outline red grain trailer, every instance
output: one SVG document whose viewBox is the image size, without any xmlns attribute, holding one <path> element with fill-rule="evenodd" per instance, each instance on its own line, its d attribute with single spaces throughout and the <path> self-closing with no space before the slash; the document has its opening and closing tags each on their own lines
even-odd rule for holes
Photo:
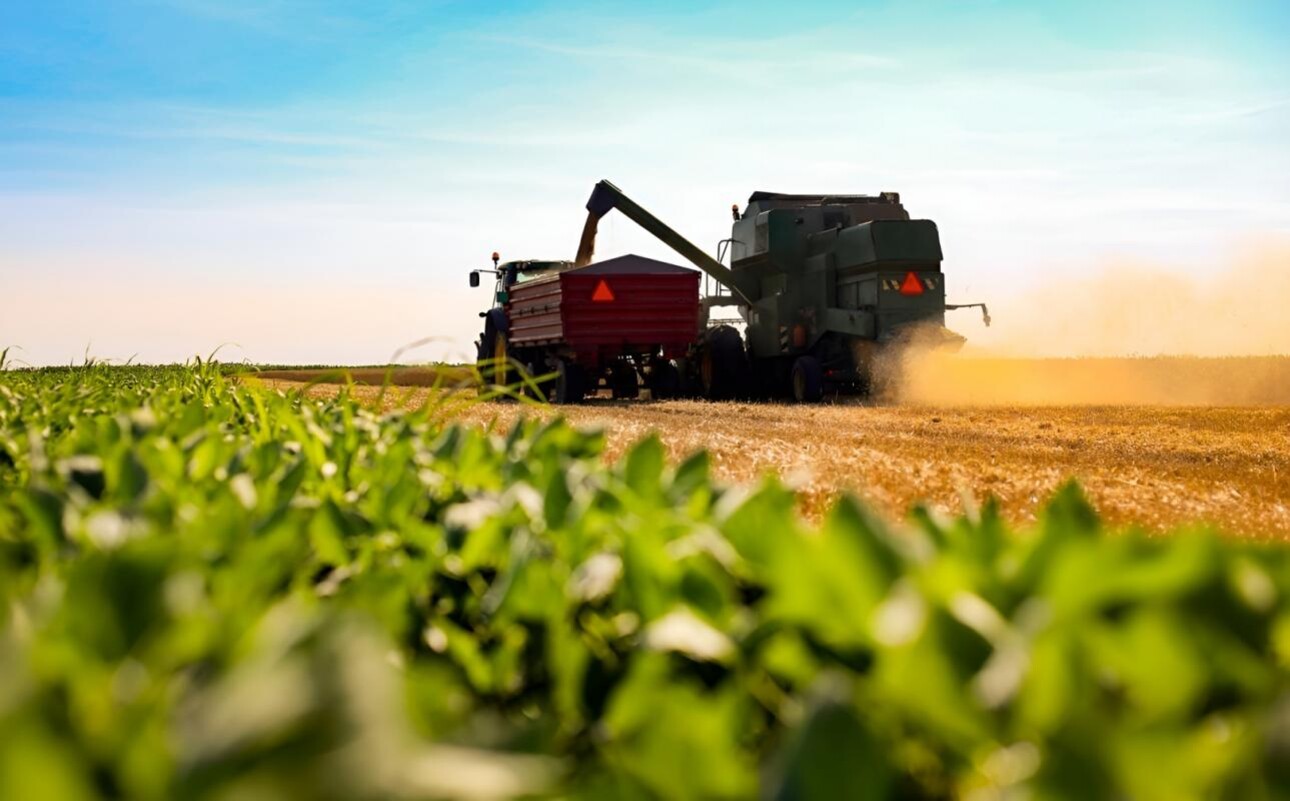
<svg viewBox="0 0 1290 801">
<path fill-rule="evenodd" d="M 700 332 L 699 271 L 640 256 L 628 255 L 574 269 L 569 262 L 509 262 L 498 267 L 497 305 L 485 315 L 485 330 L 479 345 L 481 361 L 487 362 L 496 384 L 509 383 L 498 375 L 500 364 L 522 365 L 531 376 L 552 376 L 542 392 L 554 402 L 574 402 L 606 385 L 617 399 L 637 396 L 642 379 L 655 398 L 676 396 L 681 378 L 675 361 L 684 358 Z"/>
</svg>

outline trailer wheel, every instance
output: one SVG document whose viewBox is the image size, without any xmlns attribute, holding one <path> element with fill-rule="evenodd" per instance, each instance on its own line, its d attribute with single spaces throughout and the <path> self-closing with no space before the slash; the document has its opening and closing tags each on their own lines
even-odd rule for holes
<svg viewBox="0 0 1290 801">
<path fill-rule="evenodd" d="M 548 393 L 550 402 L 558 405 L 577 403 L 582 401 L 586 392 L 586 375 L 582 368 L 565 360 L 561 359 L 557 365 L 557 374 L 552 385 L 548 384 L 549 389 Z"/>
<path fill-rule="evenodd" d="M 620 361 L 613 364 L 610 370 L 610 382 L 613 399 L 633 399 L 639 396 L 639 383 L 636 369 L 631 363 Z"/>
<path fill-rule="evenodd" d="M 823 372 L 819 360 L 812 356 L 801 356 L 795 360 L 792 370 L 792 386 L 794 399 L 800 403 L 812 403 L 820 401 L 823 396 Z"/>
<path fill-rule="evenodd" d="M 681 376 L 678 368 L 672 361 L 655 361 L 651 366 L 648 378 L 648 384 L 653 400 L 673 399 L 679 395 L 681 387 Z"/>
<path fill-rule="evenodd" d="M 553 371 L 548 367 L 542 358 L 530 360 L 525 366 L 526 375 L 521 377 L 522 383 L 521 391 L 524 396 L 540 401 L 548 401 L 552 392 L 554 379 L 550 376 Z"/>
<path fill-rule="evenodd" d="M 700 359 L 700 374 L 704 397 L 710 400 L 722 400 L 736 397 L 743 393 L 747 369 L 747 362 L 741 335 L 737 330 L 729 326 L 719 326 L 706 331 L 704 338 L 704 343 Z"/>
<path fill-rule="evenodd" d="M 696 360 L 689 357 L 683 357 L 676 360 L 679 383 L 678 391 L 679 397 L 690 399 L 702 397 L 703 391 L 702 383 L 698 375 Z"/>
</svg>

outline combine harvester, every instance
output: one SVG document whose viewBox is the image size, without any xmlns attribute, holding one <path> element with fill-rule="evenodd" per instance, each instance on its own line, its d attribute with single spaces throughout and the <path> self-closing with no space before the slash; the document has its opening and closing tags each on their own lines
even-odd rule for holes
<svg viewBox="0 0 1290 801">
<path fill-rule="evenodd" d="M 965 339 L 944 327 L 945 310 L 979 307 L 988 326 L 988 311 L 983 303 L 947 305 L 939 233 L 931 220 L 911 220 L 895 192 L 869 195 L 796 195 L 754 191 L 742 213 L 734 205 L 732 237 L 719 243 L 717 259 L 709 256 L 605 180 L 597 183 L 587 204 L 588 215 L 575 261 L 514 261 L 471 272 L 471 286 L 479 286 L 481 271 L 497 275 L 493 309 L 483 313 L 485 328 L 479 343 L 479 360 L 494 384 L 505 386 L 519 367 L 531 377 L 547 376 L 541 392 L 555 403 L 573 403 L 604 386 L 617 398 L 637 397 L 642 381 L 655 399 L 699 395 L 712 400 L 746 397 L 819 401 L 828 393 L 868 393 L 887 354 L 910 345 L 957 348 Z M 700 269 L 716 286 L 700 294 L 700 275 L 693 270 L 633 255 L 592 264 L 598 220 L 615 208 Z M 739 317 L 726 320 L 713 316 L 713 308 L 736 308 Z"/>
</svg>

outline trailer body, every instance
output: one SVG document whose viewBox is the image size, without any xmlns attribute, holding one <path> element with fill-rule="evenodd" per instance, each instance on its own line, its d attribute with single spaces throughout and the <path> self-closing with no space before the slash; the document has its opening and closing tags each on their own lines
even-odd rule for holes
<svg viewBox="0 0 1290 801">
<path fill-rule="evenodd" d="M 605 386 L 618 398 L 637 397 L 642 381 L 655 397 L 670 397 L 680 393 L 680 371 L 676 366 L 692 349 L 702 328 L 698 271 L 635 255 L 628 255 L 576 268 L 571 262 L 511 262 L 499 266 L 495 307 L 486 313 L 484 332 L 478 344 L 480 364 L 491 383 L 500 388 L 523 376 L 525 389 L 555 402 L 573 402 Z"/>
<path fill-rule="evenodd" d="M 513 350 L 554 349 L 572 354 L 584 367 L 601 367 L 622 357 L 652 355 L 668 360 L 683 357 L 697 337 L 700 325 L 698 291 L 700 274 L 694 270 L 639 256 L 629 255 L 516 284 L 510 288 L 506 305 L 510 323 L 509 342 Z"/>
</svg>

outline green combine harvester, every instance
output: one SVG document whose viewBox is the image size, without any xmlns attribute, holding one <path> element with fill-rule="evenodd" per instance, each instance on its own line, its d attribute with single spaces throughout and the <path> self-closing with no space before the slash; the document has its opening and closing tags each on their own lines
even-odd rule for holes
<svg viewBox="0 0 1290 801">
<path fill-rule="evenodd" d="M 827 393 L 872 391 L 887 358 L 904 347 L 958 348 L 965 339 L 945 328 L 945 310 L 980 307 L 986 326 L 991 321 L 985 303 L 947 304 L 939 233 L 933 220 L 912 220 L 895 192 L 873 195 L 813 195 L 754 192 L 742 212 L 734 205 L 732 236 L 719 244 L 717 259 L 708 255 L 628 197 L 611 182 L 597 182 L 587 205 L 588 214 L 574 267 L 587 266 L 592 260 L 598 221 L 615 208 L 704 272 L 716 286 L 701 294 L 701 332 L 690 354 L 677 365 L 684 386 L 709 399 L 791 397 L 800 402 L 817 402 Z M 712 310 L 734 307 L 738 318 L 721 319 Z M 730 266 L 721 263 L 728 253 Z"/>
</svg>

